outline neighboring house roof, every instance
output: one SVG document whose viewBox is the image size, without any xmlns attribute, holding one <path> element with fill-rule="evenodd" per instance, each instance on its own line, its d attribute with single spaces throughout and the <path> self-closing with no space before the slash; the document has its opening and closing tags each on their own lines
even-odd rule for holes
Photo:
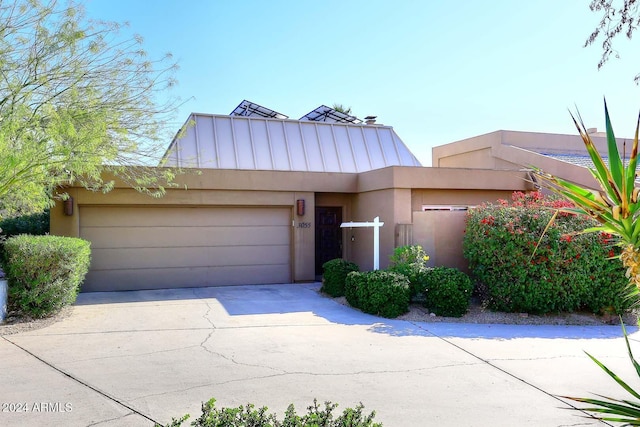
<svg viewBox="0 0 640 427">
<path fill-rule="evenodd" d="M 568 163 L 579 166 L 589 168 L 594 168 L 594 163 L 588 155 L 567 154 L 549 153 L 541 152 L 537 152 L 537 153 L 550 158 Z M 608 158 L 603 158 L 604 161 L 608 163 Z"/>
<path fill-rule="evenodd" d="M 313 121 L 308 118 L 304 120 L 290 120 L 258 117 L 254 114 L 247 116 L 200 114 L 194 113 L 189 118 L 184 132 L 173 140 L 163 158 L 163 165 L 177 167 L 225 169 L 331 172 L 363 172 L 393 166 L 423 166 L 390 126 Z M 264 113 L 268 110 L 256 109 Z M 243 109 L 242 103 L 237 109 Z"/>
<path fill-rule="evenodd" d="M 583 141 L 579 135 L 557 134 L 500 130 L 432 148 L 434 167 L 495 169 L 504 170 L 520 170 L 534 167 L 550 174 L 589 188 L 598 188 L 598 184 L 589 170 L 594 168 Z M 608 164 L 608 145 L 605 135 L 596 131 L 590 134 L 595 147 L 603 157 L 604 162 Z M 618 152 L 628 154 L 627 139 L 618 138 Z"/>
</svg>

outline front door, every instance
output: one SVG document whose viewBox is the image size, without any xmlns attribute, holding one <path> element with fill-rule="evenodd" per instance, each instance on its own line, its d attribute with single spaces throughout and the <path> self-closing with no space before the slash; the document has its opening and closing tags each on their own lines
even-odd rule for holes
<svg viewBox="0 0 640 427">
<path fill-rule="evenodd" d="M 322 275 L 322 265 L 329 260 L 337 258 L 342 258 L 342 232 L 340 225 L 342 222 L 342 207 L 316 207 L 315 214 L 315 239 L 316 243 L 315 256 L 315 267 L 316 275 Z"/>
</svg>

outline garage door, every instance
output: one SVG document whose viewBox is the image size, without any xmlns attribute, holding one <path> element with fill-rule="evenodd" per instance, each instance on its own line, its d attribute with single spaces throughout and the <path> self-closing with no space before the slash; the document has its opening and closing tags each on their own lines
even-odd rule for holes
<svg viewBox="0 0 640 427">
<path fill-rule="evenodd" d="M 213 208 L 193 207 L 80 207 L 80 236 L 92 242 L 92 262 L 82 291 L 121 290 L 244 284 L 286 283 L 291 281 L 291 212 L 289 208 L 263 208 L 217 207 Z"/>
</svg>

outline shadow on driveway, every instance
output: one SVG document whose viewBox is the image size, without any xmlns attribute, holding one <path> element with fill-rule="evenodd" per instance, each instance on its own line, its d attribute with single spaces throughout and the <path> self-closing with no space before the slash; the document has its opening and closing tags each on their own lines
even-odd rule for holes
<svg viewBox="0 0 640 427">
<path fill-rule="evenodd" d="M 418 322 L 382 318 L 364 313 L 350 307 L 342 305 L 318 292 L 321 283 L 300 284 L 252 285 L 242 286 L 228 286 L 111 292 L 80 293 L 75 305 L 138 303 L 170 301 L 215 299 L 222 305 L 229 316 L 267 316 L 271 315 L 309 312 L 332 323 L 347 325 L 359 325 L 368 326 L 368 331 L 395 337 L 416 336 L 451 338 L 489 339 L 504 340 L 521 338 L 570 339 L 614 339 L 623 336 L 619 325 L 585 326 L 559 325 L 516 325 Z M 626 327 L 629 334 L 636 332 L 638 327 Z"/>
</svg>

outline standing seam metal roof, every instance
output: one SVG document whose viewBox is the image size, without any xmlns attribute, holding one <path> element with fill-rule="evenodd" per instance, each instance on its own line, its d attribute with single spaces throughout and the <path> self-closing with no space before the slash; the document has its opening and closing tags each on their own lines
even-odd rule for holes
<svg viewBox="0 0 640 427">
<path fill-rule="evenodd" d="M 192 122 L 181 137 L 173 140 L 164 157 L 164 165 L 177 167 L 252 170 L 307 171 L 322 172 L 362 172 L 392 166 L 422 166 L 390 126 L 334 123 L 222 115 L 200 114 L 193 113 L 187 123 Z"/>
</svg>

